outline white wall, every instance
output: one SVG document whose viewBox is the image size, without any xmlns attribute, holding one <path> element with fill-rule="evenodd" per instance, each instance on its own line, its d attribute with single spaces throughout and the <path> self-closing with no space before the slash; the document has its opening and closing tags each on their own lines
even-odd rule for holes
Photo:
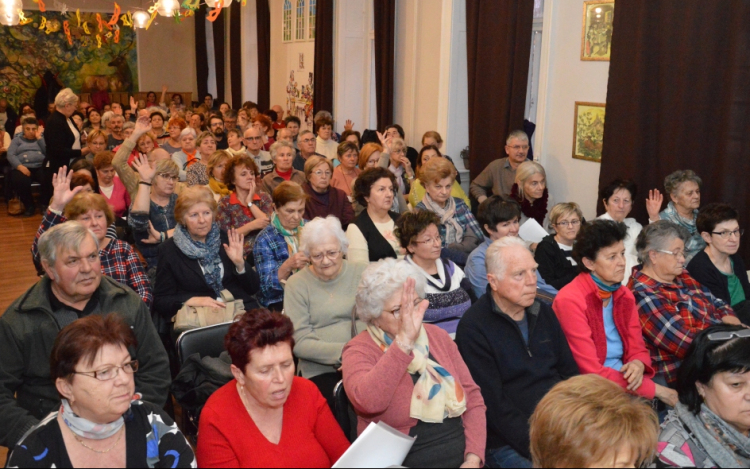
<svg viewBox="0 0 750 469">
<path fill-rule="evenodd" d="M 374 129 L 377 124 L 369 119 L 371 104 L 370 84 L 372 73 L 372 4 L 372 0 L 340 0 L 335 2 L 334 49 L 334 107 L 332 111 L 336 121 L 334 125 L 337 132 L 342 132 L 346 120 L 353 120 L 356 130 Z"/>
<path fill-rule="evenodd" d="M 580 101 L 606 103 L 609 62 L 585 62 L 580 60 L 583 0 L 545 0 L 542 67 L 540 82 L 538 113 L 539 119 L 536 138 L 537 146 L 535 153 L 540 154 L 539 160 L 544 165 L 547 172 L 549 187 L 557 202 L 574 201 L 580 204 L 586 217 L 590 219 L 595 216 L 597 199 L 600 164 L 572 158 L 575 102 Z"/>
</svg>

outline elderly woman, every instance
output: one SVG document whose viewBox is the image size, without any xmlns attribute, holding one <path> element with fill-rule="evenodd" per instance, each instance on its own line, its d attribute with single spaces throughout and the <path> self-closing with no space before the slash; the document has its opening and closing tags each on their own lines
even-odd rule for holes
<svg viewBox="0 0 750 469">
<path fill-rule="evenodd" d="M 461 266 L 465 266 L 470 253 L 484 241 L 484 235 L 469 207 L 461 199 L 452 197 L 451 193 L 456 174 L 455 167 L 445 158 L 435 158 L 427 162 L 422 168 L 420 178 L 425 185 L 426 193 L 424 198 L 417 206 L 417 210 L 425 210 L 435 213 L 440 219 L 439 229 L 442 241 L 443 255 L 449 258 Z"/>
<path fill-rule="evenodd" d="M 550 223 L 556 234 L 547 236 L 539 243 L 535 252 L 535 260 L 539 264 L 538 271 L 547 284 L 552 285 L 555 289 L 560 290 L 576 278 L 580 272 L 578 266 L 572 254 L 575 241 L 583 222 L 583 215 L 579 206 L 574 203 L 564 203 L 554 206 L 550 213 Z"/>
<path fill-rule="evenodd" d="M 597 220 L 582 227 L 573 250 L 573 255 L 582 273 L 558 293 L 553 306 L 574 357 L 582 374 L 597 374 L 617 384 L 627 391 L 649 399 L 656 398 L 668 405 L 673 406 L 678 398 L 674 391 L 654 382 L 655 371 L 651 366 L 651 358 L 644 343 L 634 297 L 628 288 L 622 285 L 625 275 L 624 240 L 628 233 L 624 224 L 611 221 Z"/>
<path fill-rule="evenodd" d="M 231 369 L 234 379 L 214 393 L 209 399 L 201 413 L 197 454 L 200 468 L 242 467 L 247 468 L 286 467 L 330 467 L 349 449 L 349 444 L 320 392 L 313 383 L 301 377 L 295 377 L 293 325 L 288 317 L 265 310 L 255 310 L 245 314 L 231 326 L 224 342 L 232 361 Z"/>
<path fill-rule="evenodd" d="M 346 141 L 339 144 L 337 151 L 338 160 L 340 163 L 333 171 L 333 176 L 331 180 L 331 186 L 344 192 L 351 202 L 353 201 L 352 194 L 353 186 L 354 182 L 361 172 L 357 166 L 359 158 L 359 149 L 357 145 L 351 142 Z"/>
<path fill-rule="evenodd" d="M 107 150 L 107 139 L 108 135 L 102 130 L 93 130 L 88 134 L 87 143 L 87 147 L 90 151 L 86 158 L 89 160 L 93 160 L 96 154 L 100 153 Z"/>
<path fill-rule="evenodd" d="M 167 125 L 167 130 L 169 137 L 161 146 L 163 148 L 172 155 L 178 152 L 182 149 L 181 139 L 182 131 L 187 128 L 187 124 L 184 119 L 178 116 L 175 116 L 170 119 Z"/>
<path fill-rule="evenodd" d="M 180 150 L 172 154 L 171 159 L 177 164 L 180 169 L 180 181 L 185 183 L 187 176 L 187 169 L 202 158 L 201 157 L 196 146 L 196 132 L 191 126 L 181 131 L 179 139 L 180 145 Z"/>
<path fill-rule="evenodd" d="M 637 195 L 637 185 L 631 180 L 616 179 L 600 190 L 599 197 L 606 211 L 599 219 L 617 221 L 615 222 L 625 223 L 628 229 L 628 235 L 625 240 L 626 256 L 626 279 L 629 281 L 636 266 L 640 264 L 635 246 L 636 241 L 643 227 L 633 218 L 627 218 L 631 211 L 633 206 L 633 202 Z"/>
<path fill-rule="evenodd" d="M 114 156 L 111 152 L 105 151 L 96 155 L 93 162 L 94 167 L 96 171 L 99 189 L 99 193 L 104 196 L 110 206 L 112 207 L 114 214 L 118 219 L 126 216 L 131 203 L 130 195 L 124 185 L 117 176 L 112 163 Z"/>
<path fill-rule="evenodd" d="M 285 181 L 291 181 L 303 186 L 306 182 L 305 174 L 301 171 L 293 169 L 293 161 L 296 155 L 296 151 L 292 143 L 287 141 L 280 141 L 273 144 L 270 149 L 270 153 L 275 166 L 272 172 L 263 177 L 263 188 L 267 193 L 271 194 L 278 185 Z"/>
<path fill-rule="evenodd" d="M 213 194 L 215 199 L 219 203 L 220 199 L 231 194 L 231 193 L 224 181 L 224 176 L 226 172 L 226 167 L 233 157 L 228 151 L 216 151 L 208 160 L 207 169 L 207 173 L 209 177 L 209 182 L 208 186 Z"/>
<path fill-rule="evenodd" d="M 730 307 L 697 282 L 685 271 L 686 257 L 686 243 L 692 238 L 685 228 L 667 221 L 658 221 L 644 228 L 638 238 L 636 245 L 643 266 L 641 270 L 636 270 L 629 286 L 636 299 L 643 334 L 659 379 L 672 388 L 676 383 L 678 369 L 697 333 L 713 325 L 724 323 L 739 326 L 739 321 Z"/>
<path fill-rule="evenodd" d="M 133 161 L 139 157 L 148 155 L 156 148 L 158 148 L 158 144 L 155 132 L 149 131 L 138 138 L 135 146 L 128 159 L 128 164 L 132 165 Z"/>
<path fill-rule="evenodd" d="M 671 200 L 665 210 L 659 213 L 663 203 L 664 197 L 658 190 L 651 191 L 646 204 L 650 222 L 665 220 L 681 226 L 687 230 L 690 236 L 686 243 L 685 249 L 686 263 L 690 262 L 695 255 L 707 246 L 696 226 L 696 221 L 701 201 L 701 193 L 702 179 L 690 170 L 678 170 L 665 178 L 665 189 Z"/>
<path fill-rule="evenodd" d="M 679 371 L 678 382 L 679 404 L 669 414 L 662 428 L 658 446 L 659 467 L 694 467 L 699 468 L 722 467 L 750 467 L 750 330 L 741 327 L 720 325 L 701 332 L 696 337 Z"/>
<path fill-rule="evenodd" d="M 350 200 L 345 192 L 331 184 L 331 176 L 338 168 L 334 169 L 331 161 L 324 157 L 318 156 L 311 156 L 305 163 L 305 174 L 307 181 L 303 187 L 308 196 L 305 213 L 305 219 L 311 220 L 317 217 L 325 218 L 330 215 L 337 216 L 345 230 L 354 219 L 354 211 Z"/>
<path fill-rule="evenodd" d="M 310 266 L 293 275 L 287 283 L 284 298 L 284 312 L 294 322 L 295 356 L 299 358 L 299 371 L 301 376 L 314 382 L 333 408 L 333 393 L 335 385 L 341 380 L 340 368 L 342 351 L 346 343 L 352 339 L 352 314 L 357 286 L 367 264 L 354 264 L 344 259 L 347 253 L 349 243 L 338 219 L 332 216 L 325 218 L 316 218 L 305 225 L 300 237 L 300 249 L 310 260 Z M 364 324 L 358 323 L 357 330 L 364 331 Z"/>
<path fill-rule="evenodd" d="M 697 254 L 688 265 L 687 269 L 691 276 L 702 285 L 710 290 L 713 295 L 732 307 L 739 319 L 745 324 L 750 324 L 750 284 L 743 259 L 738 253 L 740 247 L 740 243 L 744 230 L 740 228 L 738 211 L 729 205 L 723 204 L 710 204 L 700 210 L 696 223 L 697 228 L 707 245 L 706 249 Z"/>
<path fill-rule="evenodd" d="M 409 262 L 387 259 L 369 266 L 364 272 L 356 296 L 356 313 L 368 328 L 347 344 L 343 353 L 344 384 L 348 397 L 358 416 L 360 433 L 373 421 L 381 421 L 403 433 L 418 438 L 402 466 L 409 467 L 482 467 L 485 453 L 486 431 L 486 408 L 480 391 L 449 335 L 438 327 L 422 323 L 429 304 L 425 299 L 425 279 Z"/>
<path fill-rule="evenodd" d="M 430 145 L 422 148 L 417 161 L 416 172 L 419 178 L 415 180 L 411 187 L 408 199 L 411 206 L 415 207 L 421 202 L 425 195 L 425 189 L 421 179 L 421 172 L 424 165 L 433 158 L 444 157 L 436 146 Z M 463 190 L 460 185 L 460 181 L 456 178 L 451 189 L 451 197 L 458 198 L 464 201 L 467 206 L 471 206 L 470 199 Z"/>
<path fill-rule="evenodd" d="M 253 158 L 246 155 L 230 159 L 224 172 L 224 183 L 231 194 L 222 198 L 219 202 L 217 221 L 222 230 L 228 231 L 234 229 L 245 237 L 244 248 L 245 255 L 251 265 L 254 265 L 253 256 L 253 246 L 258 234 L 269 225 L 271 216 L 273 212 L 273 202 L 269 194 L 259 191 L 256 182 L 258 169 Z"/>
<path fill-rule="evenodd" d="M 383 147 L 375 143 L 366 143 L 362 148 L 359 155 L 358 166 L 361 171 L 371 168 L 377 167 L 380 161 L 383 150 Z"/>
<path fill-rule="evenodd" d="M 204 187 L 194 187 L 184 191 L 176 201 L 174 216 L 178 223 L 171 238 L 159 249 L 159 262 L 156 274 L 154 297 L 154 311 L 168 323 L 183 306 L 206 307 L 224 307 L 220 299 L 224 290 L 228 290 L 236 300 L 243 300 L 246 310 L 255 309 L 257 305 L 254 296 L 259 289 L 259 277 L 244 258 L 243 235 L 234 230 L 223 231 L 215 221 L 217 205 L 210 191 Z"/>
<path fill-rule="evenodd" d="M 169 134 L 166 128 L 165 129 L 166 112 L 160 109 L 156 108 L 149 109 L 150 113 L 150 118 L 153 130 L 159 143 L 160 144 L 164 144 L 169 137 Z"/>
<path fill-rule="evenodd" d="M 395 175 L 397 182 L 396 188 L 401 196 L 407 196 L 411 189 L 411 184 L 415 179 L 415 174 L 410 161 L 407 157 L 407 147 L 402 138 L 394 138 L 390 144 L 390 164 L 387 168 Z"/>
<path fill-rule="evenodd" d="M 354 197 L 359 204 L 366 207 L 347 228 L 347 237 L 350 243 L 349 260 L 360 263 L 374 262 L 387 258 L 395 258 L 404 255 L 404 251 L 394 233 L 395 223 L 399 214 L 392 211 L 396 183 L 394 174 L 384 168 L 377 167 L 363 171 L 354 184 Z"/>
<path fill-rule="evenodd" d="M 432 212 L 422 210 L 403 214 L 397 221 L 395 233 L 401 244 L 407 251 L 406 261 L 415 266 L 426 282 L 426 298 L 430 304 L 424 318 L 424 322 L 436 325 L 454 337 L 459 320 L 471 305 L 471 298 L 468 292 L 471 291 L 471 285 L 461 268 L 457 266 L 450 260 L 441 258 L 441 241 L 439 231 L 440 219 Z"/>
<path fill-rule="evenodd" d="M 233 157 L 244 156 L 247 154 L 247 148 L 243 144 L 244 140 L 243 133 L 239 128 L 235 128 L 227 131 L 226 135 L 227 135 L 228 151 Z"/>
<path fill-rule="evenodd" d="M 520 204 L 522 213 L 521 226 L 529 219 L 535 219 L 545 230 L 550 231 L 549 208 L 554 205 L 548 191 L 547 186 L 546 173 L 543 167 L 538 163 L 531 161 L 527 161 L 518 166 L 516 172 L 515 183 L 512 187 L 510 197 Z"/>
<path fill-rule="evenodd" d="M 206 164 L 202 160 L 205 155 L 206 159 L 217 151 L 217 140 L 211 132 L 203 132 L 196 140 L 198 148 L 198 154 L 196 154 L 196 160 L 186 170 L 186 182 L 188 186 L 202 185 L 203 186 L 208 185 L 209 178 Z"/>
<path fill-rule="evenodd" d="M 38 246 L 41 236 L 51 228 L 69 220 L 78 221 L 93 233 L 99 244 L 99 255 L 103 274 L 132 289 L 150 306 L 153 301 L 151 284 L 138 255 L 129 243 L 109 237 L 108 228 L 114 221 L 115 217 L 111 207 L 103 196 L 91 193 L 82 193 L 82 187 L 71 188 L 73 172 L 67 174 L 64 166 L 53 178 L 54 196 L 38 230 L 32 248 L 32 253 L 35 264 L 39 265 L 40 257 Z"/>
<path fill-rule="evenodd" d="M 276 187 L 273 193 L 274 212 L 271 216 L 271 223 L 257 236 L 253 252 L 256 267 L 261 280 L 261 292 L 258 298 L 262 305 L 273 311 L 283 311 L 284 286 L 289 278 L 296 272 L 307 267 L 310 262 L 309 257 L 300 250 L 300 232 L 305 223 L 303 218 L 307 196 L 302 188 L 294 182 L 284 181 Z"/>
<path fill-rule="evenodd" d="M 50 357 L 51 378 L 62 400 L 60 408 L 45 418 L 18 442 L 8 461 L 10 467 L 46 468 L 51 467 L 197 467 L 193 450 L 172 419 L 158 406 L 142 401 L 136 389 L 134 374 L 139 370 L 139 361 L 133 359 L 130 352 L 137 344 L 136 336 L 126 321 L 113 313 L 105 317 L 94 314 L 78 320 L 64 328 L 56 338 Z"/>
</svg>

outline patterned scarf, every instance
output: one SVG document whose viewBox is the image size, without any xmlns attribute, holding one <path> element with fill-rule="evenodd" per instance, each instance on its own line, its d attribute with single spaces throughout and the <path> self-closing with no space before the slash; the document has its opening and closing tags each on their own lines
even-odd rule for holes
<svg viewBox="0 0 750 469">
<path fill-rule="evenodd" d="M 710 459 L 720 467 L 726 468 L 731 467 L 737 467 L 746 468 L 750 467 L 750 439 L 732 427 L 715 414 L 704 404 L 696 416 L 679 402 L 675 410 L 679 419 L 689 431 L 693 437 L 707 453 Z"/>
<path fill-rule="evenodd" d="M 76 415 L 73 411 L 68 400 L 62 398 L 62 404 L 59 412 L 63 420 L 69 429 L 76 435 L 82 438 L 97 440 L 101 440 L 109 438 L 117 433 L 123 426 L 125 422 L 122 416 L 113 422 L 106 424 L 97 424 Z"/>
<path fill-rule="evenodd" d="M 620 284 L 616 284 L 611 286 L 606 284 L 593 273 L 590 274 L 597 287 L 599 295 L 602 301 L 606 301 L 612 298 L 614 292 L 615 292 L 623 286 Z"/>
<path fill-rule="evenodd" d="M 542 198 L 536 200 L 533 204 L 525 197 L 522 198 L 519 193 L 519 189 L 518 184 L 514 184 L 511 191 L 511 198 L 517 201 L 521 206 L 522 213 L 529 218 L 533 218 L 542 226 L 544 226 L 544 222 L 547 212 L 549 194 L 547 189 L 545 189 Z"/>
<path fill-rule="evenodd" d="M 218 224 L 214 223 L 211 230 L 206 238 L 205 242 L 194 241 L 185 227 L 181 224 L 177 224 L 174 233 L 174 241 L 178 248 L 190 259 L 197 260 L 204 271 L 204 276 L 207 283 L 214 291 L 219 298 L 224 288 L 222 282 L 221 267 L 222 263 L 220 255 L 221 241 L 220 230 Z"/>
<path fill-rule="evenodd" d="M 212 191 L 216 194 L 218 194 L 222 197 L 229 196 L 231 192 L 224 183 L 217 181 L 212 175 L 209 179 L 209 186 Z"/>
<path fill-rule="evenodd" d="M 446 233 L 444 242 L 446 246 L 462 242 L 464 235 L 464 229 L 456 218 L 456 204 L 453 197 L 449 197 L 447 202 L 445 208 L 441 208 L 437 203 L 433 201 L 427 192 L 422 202 L 428 210 L 438 215 L 441 219 L 441 223 L 444 225 Z"/>
<path fill-rule="evenodd" d="M 463 388 L 452 376 L 448 371 L 429 357 L 429 341 L 424 327 L 422 327 L 413 351 L 414 357 L 407 370 L 409 374 L 419 373 L 420 377 L 415 385 L 411 400 L 410 417 L 428 423 L 443 423 L 445 418 L 455 418 L 461 416 L 466 410 L 466 400 Z M 371 337 L 381 350 L 385 353 L 394 342 L 380 329 L 370 324 L 367 329 Z"/>
<path fill-rule="evenodd" d="M 283 227 L 276 212 L 274 212 L 271 218 L 271 222 L 276 229 L 282 234 L 287 244 L 289 256 L 290 258 L 299 251 L 299 236 L 300 230 L 304 225 L 304 220 L 301 222 L 299 227 L 292 230 L 288 230 Z"/>
</svg>

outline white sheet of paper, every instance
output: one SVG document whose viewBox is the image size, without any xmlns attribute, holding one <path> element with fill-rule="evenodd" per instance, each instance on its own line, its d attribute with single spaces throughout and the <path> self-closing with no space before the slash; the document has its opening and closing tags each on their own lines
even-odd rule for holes
<svg viewBox="0 0 750 469">
<path fill-rule="evenodd" d="M 344 454 L 333 466 L 333 468 L 384 468 L 396 466 L 401 466 L 412 447 L 416 439 L 403 434 L 384 423 L 379 421 L 378 425 L 372 422 Z"/>
<path fill-rule="evenodd" d="M 521 226 L 519 232 L 519 236 L 525 241 L 532 243 L 537 243 L 541 242 L 541 241 L 550 234 L 534 219 L 530 218 Z"/>
</svg>

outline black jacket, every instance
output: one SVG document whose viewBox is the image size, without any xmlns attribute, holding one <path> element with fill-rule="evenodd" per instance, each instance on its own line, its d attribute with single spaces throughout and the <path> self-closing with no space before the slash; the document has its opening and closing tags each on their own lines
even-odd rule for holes
<svg viewBox="0 0 750 469">
<path fill-rule="evenodd" d="M 156 275 L 153 309 L 156 315 L 167 321 L 171 320 L 188 300 L 195 297 L 206 297 L 217 298 L 216 293 L 208 284 L 198 261 L 187 257 L 171 238 L 160 247 L 159 258 Z M 231 292 L 236 300 L 243 300 L 247 311 L 259 307 L 254 295 L 260 290 L 260 280 L 258 275 L 247 262 L 244 274 L 238 274 L 234 265 L 222 247 L 219 252 L 224 268 L 223 287 Z M 228 237 L 222 230 L 221 237 L 222 244 L 228 244 Z"/>
<path fill-rule="evenodd" d="M 355 218 L 353 222 L 360 230 L 368 244 L 369 258 L 370 262 L 376 262 L 388 258 L 397 258 L 397 254 L 394 250 L 392 246 L 383 236 L 378 230 L 368 213 L 366 209 Z M 389 215 L 394 222 L 398 219 L 399 214 L 394 212 L 389 211 Z"/>
<path fill-rule="evenodd" d="M 551 388 L 560 382 L 579 374 L 579 370 L 560 325 L 551 307 L 538 301 L 526 310 L 529 328 L 529 344 L 527 345 L 516 322 L 497 308 L 489 287 L 487 292 L 464 315 L 458 325 L 456 340 L 459 350 L 475 381 L 480 386 L 487 408 L 487 447 L 488 451 L 508 445 L 525 457 L 530 459 L 529 438 L 529 420 L 539 402 Z"/>
<path fill-rule="evenodd" d="M 543 279 L 550 285 L 559 291 L 575 279 L 580 273 L 579 267 L 572 265 L 566 254 L 559 246 L 554 235 L 549 235 L 542 240 L 538 245 L 535 254 L 535 259 L 539 266 L 538 270 Z"/>
<path fill-rule="evenodd" d="M 14 110 L 8 105 L 6 109 L 7 121 L 6 121 L 4 130 L 13 138 L 16 126 L 16 121 L 18 120 L 18 116 Z"/>
<path fill-rule="evenodd" d="M 75 142 L 75 135 L 68 125 L 67 118 L 56 110 L 49 118 L 46 123 L 44 134 L 44 138 L 47 150 L 45 164 L 49 161 L 49 168 L 51 172 L 55 172 L 63 166 L 70 165 L 71 161 L 82 157 L 81 150 L 73 150 L 72 148 Z"/>
<path fill-rule="evenodd" d="M 728 278 L 713 263 L 708 255 L 705 251 L 701 251 L 694 257 L 688 265 L 687 269 L 691 276 L 702 285 L 709 289 L 714 296 L 722 300 L 732 307 Z M 750 320 L 750 283 L 743 260 L 739 254 L 731 256 L 734 267 L 734 271 L 739 279 L 745 293 L 746 301 L 737 305 L 732 306 L 739 317 L 746 325 Z"/>
</svg>

